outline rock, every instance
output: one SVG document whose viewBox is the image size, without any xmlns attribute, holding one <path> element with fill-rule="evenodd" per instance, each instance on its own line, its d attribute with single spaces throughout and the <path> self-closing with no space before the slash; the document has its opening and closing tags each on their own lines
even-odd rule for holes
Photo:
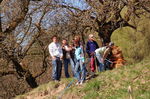
<svg viewBox="0 0 150 99">
<path fill-rule="evenodd" d="M 150 19 L 146 18 L 142 18 L 137 20 L 134 21 L 136 21 L 136 25 L 137 29 L 136 30 L 132 28 L 127 26 L 125 27 L 120 28 L 116 30 L 112 33 L 111 39 L 116 45 L 120 47 L 122 51 L 124 56 L 128 63 L 131 63 L 138 62 L 150 56 L 149 52 L 150 48 L 150 38 L 149 40 L 150 34 L 150 28 L 146 28 L 149 27 L 150 27 Z"/>
</svg>

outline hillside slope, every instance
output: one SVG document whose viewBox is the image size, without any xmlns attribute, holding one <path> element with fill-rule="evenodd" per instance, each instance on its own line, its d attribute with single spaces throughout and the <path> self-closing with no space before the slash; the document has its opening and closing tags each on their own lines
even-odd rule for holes
<svg viewBox="0 0 150 99">
<path fill-rule="evenodd" d="M 42 85 L 35 89 L 30 92 L 23 95 L 18 96 L 14 99 L 150 99 L 150 62 L 148 59 L 137 64 L 125 66 L 121 68 L 108 71 L 102 73 L 98 73 L 98 76 L 94 78 L 90 79 L 89 79 L 82 85 L 75 85 L 75 81 L 66 91 L 66 87 L 73 79 L 74 78 L 66 79 L 62 79 L 62 81 L 58 82 L 50 82 L 47 84 Z M 65 92 L 64 90 L 65 88 Z"/>
</svg>

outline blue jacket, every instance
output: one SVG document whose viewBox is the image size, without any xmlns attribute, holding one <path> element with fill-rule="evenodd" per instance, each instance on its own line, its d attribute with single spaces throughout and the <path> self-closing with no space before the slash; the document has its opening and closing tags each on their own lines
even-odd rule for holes
<svg viewBox="0 0 150 99">
<path fill-rule="evenodd" d="M 77 47 L 75 50 L 75 56 L 77 60 L 82 60 L 84 57 L 83 49 L 81 47 Z"/>
<path fill-rule="evenodd" d="M 96 41 L 91 41 L 89 40 L 86 45 L 86 51 L 90 58 L 90 55 L 93 51 L 94 53 L 96 49 L 99 48 L 99 47 Z"/>
</svg>

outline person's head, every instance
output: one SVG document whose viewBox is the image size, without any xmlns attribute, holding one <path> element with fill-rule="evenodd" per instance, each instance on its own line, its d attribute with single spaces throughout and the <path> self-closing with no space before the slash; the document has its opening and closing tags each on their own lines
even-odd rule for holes
<svg viewBox="0 0 150 99">
<path fill-rule="evenodd" d="M 80 45 L 78 41 L 75 41 L 74 44 L 75 47 L 79 47 Z"/>
<path fill-rule="evenodd" d="M 108 45 L 109 48 L 112 48 L 114 45 L 113 41 L 112 43 L 111 41 Z"/>
<path fill-rule="evenodd" d="M 94 35 L 92 34 L 89 35 L 89 40 L 93 41 L 94 39 Z"/>
<path fill-rule="evenodd" d="M 80 36 L 75 36 L 74 40 L 78 42 L 80 42 Z"/>
<path fill-rule="evenodd" d="M 67 44 L 67 40 L 65 39 L 63 39 L 62 42 L 62 44 L 65 44 L 63 45 Z"/>
<path fill-rule="evenodd" d="M 52 38 L 52 40 L 55 44 L 57 41 L 57 36 L 55 34 Z"/>
</svg>

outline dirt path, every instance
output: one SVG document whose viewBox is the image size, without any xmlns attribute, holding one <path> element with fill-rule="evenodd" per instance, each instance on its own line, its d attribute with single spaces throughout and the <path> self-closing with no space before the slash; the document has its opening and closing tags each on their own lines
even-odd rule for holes
<svg viewBox="0 0 150 99">
<path fill-rule="evenodd" d="M 47 89 L 43 90 L 43 92 L 36 92 L 28 94 L 25 98 L 22 99 L 52 99 L 56 98 L 56 96 L 60 95 L 63 90 L 64 90 L 66 86 L 67 85 L 58 83 L 52 88 L 54 89 L 50 88 L 45 88 Z"/>
</svg>

